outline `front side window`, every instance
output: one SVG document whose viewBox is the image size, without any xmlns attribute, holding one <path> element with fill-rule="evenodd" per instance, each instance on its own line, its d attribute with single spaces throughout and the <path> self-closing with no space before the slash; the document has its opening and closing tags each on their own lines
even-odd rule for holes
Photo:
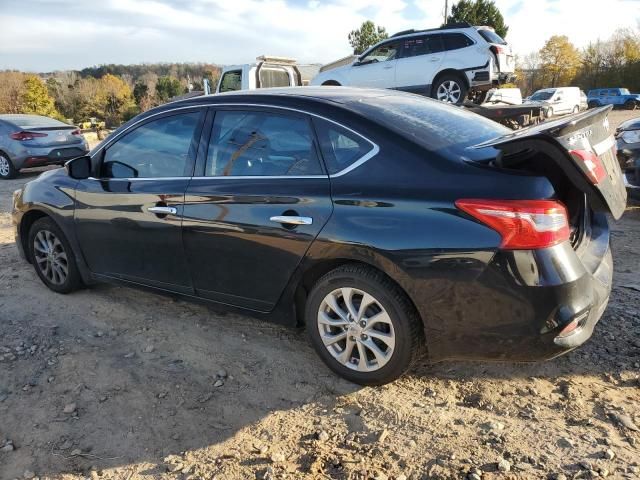
<svg viewBox="0 0 640 480">
<path fill-rule="evenodd" d="M 466 35 L 459 33 L 446 33 L 448 34 L 443 34 L 445 50 L 455 50 L 465 48 L 474 44 Z"/>
<path fill-rule="evenodd" d="M 374 149 L 373 145 L 368 141 L 356 134 L 337 125 L 322 119 L 314 118 L 313 120 L 318 136 L 321 150 L 328 170 L 330 174 L 335 174 L 347 168 L 359 160 Z"/>
<path fill-rule="evenodd" d="M 393 42 L 388 42 L 376 48 L 360 60 L 360 64 L 365 64 L 381 62 L 388 61 L 396 59 L 399 55 L 401 45 L 399 41 Z"/>
<path fill-rule="evenodd" d="M 101 177 L 106 178 L 150 178 L 173 177 L 189 175 L 185 170 L 188 164 L 189 152 L 194 133 L 199 120 L 200 113 L 192 112 L 169 116 L 148 122 L 127 134 L 106 149 L 101 168 Z"/>
<path fill-rule="evenodd" d="M 442 39 L 440 35 L 427 35 L 425 36 L 405 38 L 403 45 L 403 58 L 413 57 L 423 55 L 441 52 L 444 48 L 442 44 Z"/>
<path fill-rule="evenodd" d="M 618 90 L 610 90 L 609 92 L 609 96 L 619 96 L 619 94 Z"/>
<path fill-rule="evenodd" d="M 219 91 L 222 92 L 234 91 L 241 90 L 242 84 L 242 74 L 241 70 L 236 70 L 232 71 L 225 72 L 222 78 L 220 83 L 220 87 Z"/>
<path fill-rule="evenodd" d="M 281 67 L 269 67 L 267 68 L 261 68 L 259 73 L 260 79 L 260 85 L 262 88 L 279 87 L 283 87 L 290 86 L 290 78 L 288 73 L 286 69 Z"/>
<path fill-rule="evenodd" d="M 254 111 L 218 111 L 215 116 L 208 150 L 205 176 L 291 176 L 319 175 L 323 173 L 308 119 L 304 117 Z"/>
</svg>

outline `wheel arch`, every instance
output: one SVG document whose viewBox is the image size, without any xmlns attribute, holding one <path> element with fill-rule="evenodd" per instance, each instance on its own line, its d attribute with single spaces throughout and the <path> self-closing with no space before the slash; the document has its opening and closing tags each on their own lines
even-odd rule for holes
<svg viewBox="0 0 640 480">
<path fill-rule="evenodd" d="M 32 263 L 31 253 L 29 248 L 28 241 L 29 232 L 34 223 L 38 220 L 45 217 L 49 218 L 60 227 L 60 226 L 53 216 L 43 210 L 37 209 L 33 209 L 26 212 L 22 217 L 20 221 L 19 228 L 20 240 L 26 260 L 30 263 Z"/>
<path fill-rule="evenodd" d="M 323 86 L 342 86 L 338 81 L 334 80 L 326 80 L 320 85 Z"/>
<path fill-rule="evenodd" d="M 442 70 L 436 74 L 432 82 L 429 94 L 432 96 L 434 92 L 434 89 L 438 82 L 443 76 L 448 75 L 454 75 L 460 78 L 465 84 L 467 91 L 470 89 L 470 84 L 466 74 L 462 71 L 451 68 L 447 68 Z"/>
</svg>

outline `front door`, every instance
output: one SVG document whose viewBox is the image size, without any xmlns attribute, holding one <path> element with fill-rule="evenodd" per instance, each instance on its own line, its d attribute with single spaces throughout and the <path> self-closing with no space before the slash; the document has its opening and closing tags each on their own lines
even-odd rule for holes
<svg viewBox="0 0 640 480">
<path fill-rule="evenodd" d="M 349 85 L 359 87 L 386 88 L 393 88 L 397 85 L 395 79 L 397 60 L 400 54 L 401 44 L 399 40 L 387 42 L 379 46 L 364 56 L 350 68 L 349 75 Z"/>
<path fill-rule="evenodd" d="M 316 141 L 307 116 L 283 110 L 255 109 L 218 109 L 215 113 L 207 151 L 203 153 L 201 169 L 187 189 L 183 214 L 183 237 L 196 295 L 219 302 L 267 312 L 273 308 L 305 253 L 332 213 L 329 181 L 319 157 Z"/>
<path fill-rule="evenodd" d="M 79 181 L 76 194 L 75 224 L 83 255 L 92 273 L 185 293 L 192 293 L 192 286 L 182 242 L 181 219 L 185 192 L 193 171 L 203 109 L 196 108 L 166 114 L 147 121 L 121 136 L 97 153 L 95 178 Z"/>
</svg>

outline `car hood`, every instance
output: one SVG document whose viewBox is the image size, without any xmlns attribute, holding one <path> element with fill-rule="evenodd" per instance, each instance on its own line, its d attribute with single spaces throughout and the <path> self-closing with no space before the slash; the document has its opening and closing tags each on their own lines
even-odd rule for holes
<svg viewBox="0 0 640 480">
<path fill-rule="evenodd" d="M 636 130 L 640 129 L 640 117 L 628 120 L 620 124 L 616 131 L 635 130 Z"/>
</svg>

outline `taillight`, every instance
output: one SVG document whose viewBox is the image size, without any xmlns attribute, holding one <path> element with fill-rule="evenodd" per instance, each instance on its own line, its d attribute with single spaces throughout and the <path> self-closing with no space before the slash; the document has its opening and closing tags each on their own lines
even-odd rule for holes
<svg viewBox="0 0 640 480">
<path fill-rule="evenodd" d="M 502 238 L 500 249 L 536 249 L 550 247 L 569 239 L 570 231 L 567 212 L 565 206 L 560 202 L 548 200 L 496 200 L 462 199 L 455 202 L 457 207 L 499 233 Z"/>
<path fill-rule="evenodd" d="M 505 53 L 505 49 L 499 46 L 495 45 L 491 45 L 490 48 L 490 49 L 493 53 L 497 55 L 500 54 Z"/>
<path fill-rule="evenodd" d="M 81 135 L 82 133 L 80 129 L 77 129 L 73 131 L 70 133 L 73 135 Z"/>
<path fill-rule="evenodd" d="M 600 183 L 606 176 L 606 171 L 600 158 L 593 152 L 585 150 L 571 150 L 569 153 L 576 159 L 580 161 L 584 167 L 584 171 L 593 185 Z"/>
<path fill-rule="evenodd" d="M 18 132 L 10 133 L 10 138 L 20 141 L 26 141 L 41 137 L 45 137 L 48 135 L 45 133 L 37 132 L 23 131 Z"/>
</svg>

